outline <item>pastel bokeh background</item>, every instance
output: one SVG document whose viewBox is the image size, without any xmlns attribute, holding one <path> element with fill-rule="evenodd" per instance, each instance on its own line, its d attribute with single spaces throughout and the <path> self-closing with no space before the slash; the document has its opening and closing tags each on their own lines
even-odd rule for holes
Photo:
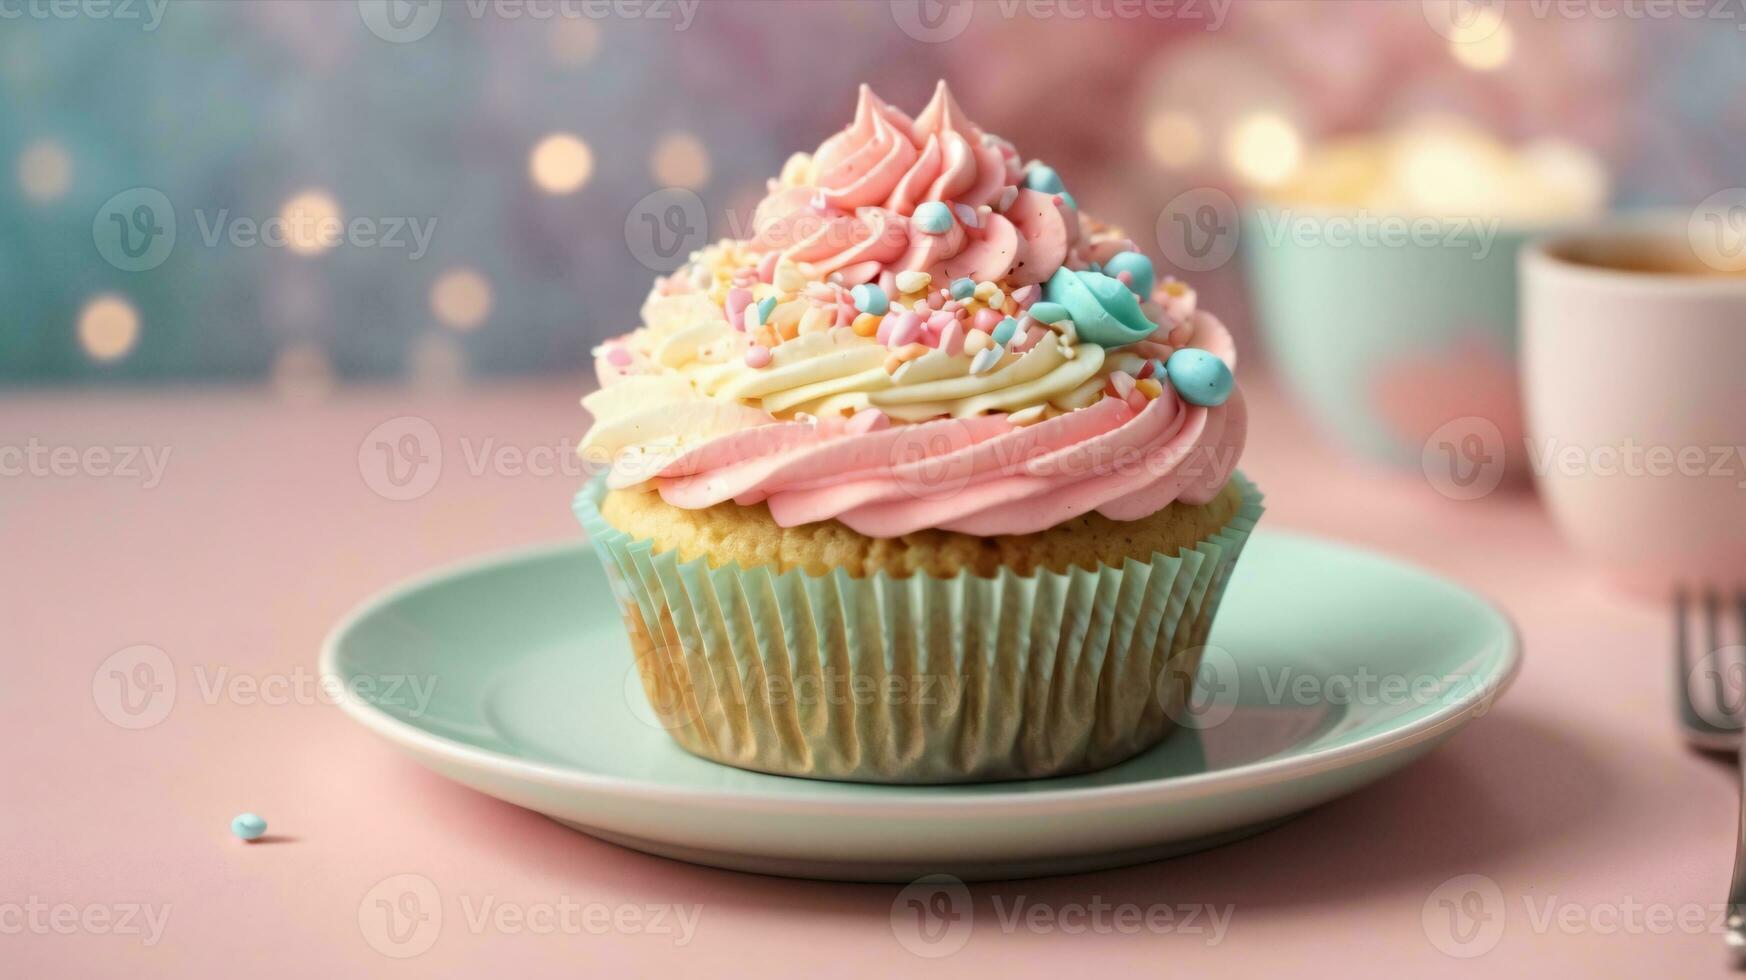
<svg viewBox="0 0 1746 980">
<path fill-rule="evenodd" d="M 509 372 L 582 372 L 591 344 L 630 325 L 650 279 L 680 242 L 732 233 L 790 151 L 811 147 L 848 120 L 860 81 L 912 110 L 944 76 L 979 122 L 1056 165 L 1085 209 L 1124 225 L 1152 250 L 1158 216 L 1183 192 L 1212 187 L 1239 199 L 1288 173 L 1316 142 L 1434 112 L 1461 115 L 1506 140 L 1558 135 L 1603 162 L 1620 204 L 1691 203 L 1728 184 L 1746 161 L 1746 9 L 1706 6 L 1707 16 L 1619 16 L 1614 4 L 1296 2 L 811 2 L 595 3 L 588 0 L 84 3 L 8 0 L 0 21 L 0 385 L 235 378 L 316 394 L 351 379 L 396 378 L 432 383 Z M 1251 330 L 1240 263 L 1226 262 L 1191 276 L 1241 335 Z"/>
</svg>

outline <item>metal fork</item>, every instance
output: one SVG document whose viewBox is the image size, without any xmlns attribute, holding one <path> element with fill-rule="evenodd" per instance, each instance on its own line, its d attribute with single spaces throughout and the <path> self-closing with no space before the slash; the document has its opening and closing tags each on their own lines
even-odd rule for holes
<svg viewBox="0 0 1746 980">
<path fill-rule="evenodd" d="M 1682 589 L 1674 596 L 1676 689 L 1680 692 L 1679 710 L 1682 732 L 1689 745 L 1705 751 L 1740 756 L 1746 727 L 1746 592 L 1736 593 L 1731 601 L 1739 620 L 1740 644 L 1725 647 L 1722 642 L 1723 599 L 1715 589 L 1706 590 L 1695 601 Z M 1737 842 L 1727 908 L 1725 941 L 1735 969 L 1746 969 L 1746 778 L 1743 778 Z M 1692 629 L 1694 618 L 1701 623 L 1699 632 Z"/>
</svg>

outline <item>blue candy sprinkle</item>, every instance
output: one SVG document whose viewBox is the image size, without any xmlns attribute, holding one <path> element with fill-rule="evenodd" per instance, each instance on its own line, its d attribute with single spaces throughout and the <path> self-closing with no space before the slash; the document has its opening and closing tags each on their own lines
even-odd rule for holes
<svg viewBox="0 0 1746 980">
<path fill-rule="evenodd" d="M 925 202 L 915 209 L 912 220 L 914 225 L 925 234 L 943 234 L 951 229 L 954 219 L 950 208 L 942 202 Z"/>
<path fill-rule="evenodd" d="M 1120 273 L 1127 272 L 1131 279 L 1129 286 L 1132 291 L 1143 300 L 1150 297 L 1155 281 L 1155 274 L 1152 262 L 1142 253 L 1131 251 L 1124 251 L 1111 257 L 1104 267 L 1103 273 L 1118 278 Z"/>
<path fill-rule="evenodd" d="M 975 287 L 974 281 L 967 277 L 956 279 L 950 283 L 950 290 L 953 298 L 959 300 L 967 300 L 974 295 Z"/>
<path fill-rule="evenodd" d="M 851 288 L 851 297 L 857 311 L 876 316 L 882 316 L 889 311 L 889 301 L 883 289 L 878 284 L 866 283 Z"/>
<path fill-rule="evenodd" d="M 1026 188 L 1046 194 L 1064 193 L 1064 186 L 1058 174 L 1053 168 L 1040 164 L 1032 167 L 1026 172 L 1024 180 Z"/>
<path fill-rule="evenodd" d="M 266 821 L 258 815 L 251 813 L 243 813 L 234 817 L 231 823 L 231 830 L 234 835 L 243 840 L 250 841 L 258 839 L 265 833 L 267 826 Z"/>
<path fill-rule="evenodd" d="M 1057 303 L 1046 301 L 1041 301 L 1034 304 L 1026 311 L 1031 318 L 1043 324 L 1052 324 L 1069 318 L 1070 314 L 1066 307 Z"/>
<path fill-rule="evenodd" d="M 1072 194 L 1064 190 L 1058 192 L 1068 208 L 1077 211 L 1079 207 L 1076 200 Z"/>
<path fill-rule="evenodd" d="M 997 347 L 990 347 L 982 350 L 976 354 L 972 361 L 971 372 L 978 375 L 985 373 L 995 365 L 1003 355 L 1003 351 Z"/>
<path fill-rule="evenodd" d="M 997 324 L 991 335 L 995 343 L 1004 346 L 1012 340 L 1018 328 L 1018 321 L 1011 317 L 1005 317 Z"/>
<path fill-rule="evenodd" d="M 771 296 L 760 301 L 757 305 L 757 321 L 760 326 L 769 322 L 769 318 L 775 307 L 777 301 L 775 297 Z"/>
<path fill-rule="evenodd" d="M 1234 388 L 1234 377 L 1225 362 L 1206 350 L 1194 348 L 1183 348 L 1173 353 L 1165 365 L 1169 381 L 1185 401 L 1198 406 L 1211 407 L 1221 405 L 1228 399 Z"/>
</svg>

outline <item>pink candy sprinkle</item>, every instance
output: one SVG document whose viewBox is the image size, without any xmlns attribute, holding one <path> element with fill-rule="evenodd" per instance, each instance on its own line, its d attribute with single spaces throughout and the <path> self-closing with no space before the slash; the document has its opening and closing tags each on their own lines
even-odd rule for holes
<svg viewBox="0 0 1746 980">
<path fill-rule="evenodd" d="M 1129 406 L 1136 412 L 1141 412 L 1145 410 L 1149 401 L 1144 394 L 1136 389 L 1129 392 L 1125 399 Z"/>
<path fill-rule="evenodd" d="M 762 369 L 771 363 L 773 355 L 770 349 L 761 345 L 754 345 L 746 351 L 744 359 L 747 365 L 755 369 Z"/>
<path fill-rule="evenodd" d="M 862 409 L 847 421 L 845 428 L 849 434 L 866 434 L 889 428 L 891 423 L 889 417 L 879 410 L 875 409 Z"/>
<path fill-rule="evenodd" d="M 1027 308 L 1034 303 L 1038 292 L 1037 288 L 1034 284 L 1020 287 L 1010 295 L 1021 309 Z"/>
<path fill-rule="evenodd" d="M 752 302 L 752 294 L 749 289 L 736 287 L 729 290 L 726 299 L 724 311 L 731 326 L 735 329 L 744 330 L 744 311 Z"/>
<path fill-rule="evenodd" d="M 973 324 L 975 328 L 991 334 L 1003 318 L 1002 314 L 994 309 L 986 307 L 977 311 L 974 317 Z"/>
<path fill-rule="evenodd" d="M 942 328 L 940 333 L 939 348 L 950 356 L 957 356 L 963 352 L 966 336 L 966 332 L 962 321 L 954 318 Z"/>
<path fill-rule="evenodd" d="M 772 283 L 779 253 L 773 252 L 765 256 L 760 262 L 757 268 L 757 273 L 759 280 L 765 283 Z"/>
<path fill-rule="evenodd" d="M 1121 371 L 1114 371 L 1107 378 L 1107 390 L 1118 397 L 1125 399 L 1135 391 L 1133 377 L 1125 372 Z"/>
<path fill-rule="evenodd" d="M 609 349 L 606 354 L 606 359 L 610 365 L 623 368 L 627 366 L 633 361 L 630 354 L 625 348 L 616 346 Z"/>
<path fill-rule="evenodd" d="M 921 333 L 923 322 L 921 318 L 913 312 L 905 312 L 896 317 L 897 322 L 891 330 L 889 345 L 895 347 L 902 347 L 914 342 L 918 339 Z"/>
</svg>

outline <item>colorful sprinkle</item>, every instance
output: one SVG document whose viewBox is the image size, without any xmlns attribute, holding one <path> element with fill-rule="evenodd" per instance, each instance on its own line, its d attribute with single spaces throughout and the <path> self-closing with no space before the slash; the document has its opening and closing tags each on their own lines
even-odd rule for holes
<svg viewBox="0 0 1746 980">
<path fill-rule="evenodd" d="M 845 430 L 851 434 L 865 434 L 890 428 L 891 422 L 888 416 L 880 410 L 869 408 L 860 410 L 847 421 Z"/>
<path fill-rule="evenodd" d="M 919 316 L 912 312 L 904 312 L 896 316 L 896 322 L 891 328 L 888 342 L 889 346 L 898 347 L 903 347 L 916 341 L 921 333 L 923 322 Z"/>
<path fill-rule="evenodd" d="M 1077 211 L 1079 207 L 1075 198 L 1069 192 L 1063 191 L 1058 195 L 1061 202 L 1071 209 Z"/>
<path fill-rule="evenodd" d="M 620 346 L 613 346 L 606 352 L 606 359 L 609 364 L 618 367 L 625 367 L 632 363 L 632 356 L 626 349 Z"/>
<path fill-rule="evenodd" d="M 725 302 L 724 311 L 731 325 L 738 329 L 743 329 L 744 313 L 748 306 L 752 303 L 753 297 L 749 289 L 738 287 L 729 289 Z"/>
<path fill-rule="evenodd" d="M 1039 294 L 1038 287 L 1034 284 L 1022 286 L 1012 292 L 1012 299 L 1022 308 L 1027 308 L 1034 302 Z"/>
<path fill-rule="evenodd" d="M 853 287 L 850 294 L 855 308 L 862 313 L 881 316 L 889 310 L 889 300 L 884 290 L 878 285 L 871 283 L 866 283 Z"/>
<path fill-rule="evenodd" d="M 860 314 L 852 321 L 851 328 L 856 335 L 864 337 L 874 337 L 878 331 L 883 318 L 877 315 L 869 314 Z"/>
<path fill-rule="evenodd" d="M 1070 315 L 1066 307 L 1057 303 L 1045 301 L 1035 303 L 1028 308 L 1027 312 L 1034 319 L 1041 323 L 1052 324 L 1068 319 Z"/>
<path fill-rule="evenodd" d="M 952 210 L 962 224 L 968 228 L 975 229 L 981 227 L 980 216 L 976 210 L 964 204 L 953 204 Z"/>
<path fill-rule="evenodd" d="M 971 330 L 966 333 L 964 344 L 964 352 L 974 355 L 992 346 L 993 342 L 988 333 L 980 330 Z"/>
<path fill-rule="evenodd" d="M 1048 408 L 1047 404 L 1038 404 L 1009 414 L 1008 421 L 1015 426 L 1027 426 L 1043 420 Z"/>
<path fill-rule="evenodd" d="M 1003 191 L 996 205 L 995 209 L 1004 213 L 1009 209 L 1016 200 L 1018 189 L 1016 186 L 1008 186 Z"/>
<path fill-rule="evenodd" d="M 231 832 L 237 837 L 246 841 L 255 841 L 265 834 L 267 827 L 266 821 L 261 817 L 253 813 L 242 813 L 234 817 L 230 825 Z"/>
<path fill-rule="evenodd" d="M 989 347 L 978 352 L 972 360 L 971 369 L 972 374 L 980 375 L 986 373 L 996 365 L 1005 352 L 1000 347 Z"/>
<path fill-rule="evenodd" d="M 1143 394 L 1149 399 L 1156 399 L 1162 396 L 1162 384 L 1154 378 L 1145 378 L 1135 381 L 1135 389 Z"/>
<path fill-rule="evenodd" d="M 937 235 L 949 232 L 954 222 L 953 215 L 949 207 L 942 202 L 930 201 L 920 205 L 915 209 L 912 220 L 916 228 L 924 233 Z"/>
<path fill-rule="evenodd" d="M 769 323 L 771 315 L 777 304 L 777 297 L 769 296 L 757 303 L 757 323 L 761 325 Z"/>
<path fill-rule="evenodd" d="M 1018 329 L 1018 320 L 1007 316 L 997 324 L 991 333 L 992 338 L 997 345 L 1006 346 L 1014 337 Z"/>
<path fill-rule="evenodd" d="M 773 358 L 772 352 L 768 347 L 761 345 L 754 345 L 746 351 L 744 358 L 747 365 L 755 369 L 760 369 L 769 365 Z"/>
<path fill-rule="evenodd" d="M 1148 257 L 1138 251 L 1125 251 L 1112 256 L 1104 265 L 1104 272 L 1120 280 L 1143 300 L 1150 297 L 1155 283 L 1155 273 L 1153 264 Z"/>
<path fill-rule="evenodd" d="M 974 327 L 988 333 L 992 334 L 1003 317 L 998 311 L 984 307 L 976 312 L 971 323 Z"/>
<path fill-rule="evenodd" d="M 931 274 L 914 270 L 907 270 L 897 273 L 895 281 L 899 291 L 905 294 L 919 293 L 927 289 L 932 280 Z"/>
<path fill-rule="evenodd" d="M 975 294 L 976 282 L 966 277 L 953 280 L 950 285 L 951 294 L 954 299 L 962 301 L 970 298 Z"/>
<path fill-rule="evenodd" d="M 1166 364 L 1166 373 L 1170 382 L 1184 400 L 1194 405 L 1205 407 L 1215 407 L 1224 403 L 1233 391 L 1235 384 L 1233 374 L 1223 360 L 1205 350 L 1194 348 L 1183 348 L 1172 354 Z"/>
<path fill-rule="evenodd" d="M 1106 378 L 1106 391 L 1116 397 L 1125 399 L 1134 389 L 1135 379 L 1124 371 L 1114 371 Z"/>
<path fill-rule="evenodd" d="M 773 252 L 764 257 L 757 267 L 757 275 L 760 281 L 772 284 L 775 268 L 781 253 Z"/>
<path fill-rule="evenodd" d="M 1064 191 L 1064 186 L 1057 172 L 1049 166 L 1038 164 L 1033 166 L 1024 174 L 1024 184 L 1029 189 L 1046 194 L 1058 194 Z"/>
<path fill-rule="evenodd" d="M 966 333 L 963 322 L 953 317 L 940 331 L 939 348 L 950 356 L 957 356 L 963 352 L 966 339 Z"/>
</svg>

